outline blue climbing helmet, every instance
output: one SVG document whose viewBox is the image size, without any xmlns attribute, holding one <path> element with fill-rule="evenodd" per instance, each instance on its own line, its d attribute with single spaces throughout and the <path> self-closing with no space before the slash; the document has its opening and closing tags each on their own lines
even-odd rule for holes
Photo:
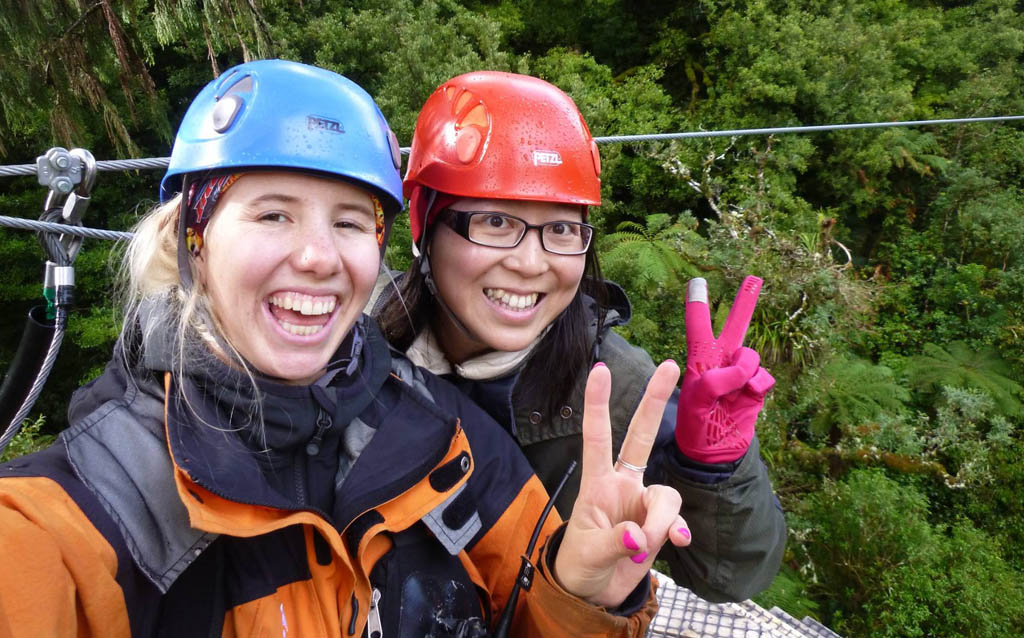
<svg viewBox="0 0 1024 638">
<path fill-rule="evenodd" d="M 373 99 L 361 87 L 339 74 L 313 66 L 282 60 L 265 60 L 246 63 L 230 68 L 209 84 L 194 99 L 181 122 L 172 151 L 169 167 L 159 189 L 162 203 L 180 191 L 185 174 L 249 168 L 277 168 L 307 170 L 342 177 L 375 193 L 390 219 L 402 209 L 402 186 L 399 170 L 401 160 L 397 140 Z"/>
<path fill-rule="evenodd" d="M 167 201 L 181 190 L 183 176 L 190 173 L 248 168 L 285 168 L 314 171 L 345 178 L 372 191 L 392 216 L 402 209 L 402 185 L 399 170 L 401 160 L 397 140 L 375 102 L 361 87 L 337 73 L 304 64 L 281 60 L 264 60 L 246 63 L 230 68 L 209 84 L 194 99 L 181 122 L 172 151 L 169 167 L 160 187 L 161 201 Z"/>
</svg>

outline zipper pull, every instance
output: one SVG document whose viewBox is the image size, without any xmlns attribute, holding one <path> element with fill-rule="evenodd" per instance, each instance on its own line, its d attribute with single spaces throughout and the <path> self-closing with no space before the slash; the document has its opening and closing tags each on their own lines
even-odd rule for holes
<svg viewBox="0 0 1024 638">
<path fill-rule="evenodd" d="M 306 449 L 307 456 L 316 456 L 320 451 L 320 445 L 325 433 L 332 425 L 330 417 L 322 408 L 318 408 L 316 424 L 314 435 L 307 444 Z"/>
<path fill-rule="evenodd" d="M 381 596 L 380 590 L 375 588 L 372 593 L 367 623 L 367 634 L 368 638 L 383 638 L 382 628 L 379 609 L 379 603 Z"/>
</svg>

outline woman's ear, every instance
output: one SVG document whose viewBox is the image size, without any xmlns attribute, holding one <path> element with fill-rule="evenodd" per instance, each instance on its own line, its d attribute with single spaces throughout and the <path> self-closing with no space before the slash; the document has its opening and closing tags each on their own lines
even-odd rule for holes
<svg viewBox="0 0 1024 638">
<path fill-rule="evenodd" d="M 202 289 L 206 289 L 206 273 L 208 266 L 205 258 L 206 252 L 202 251 L 197 255 L 193 256 L 191 260 L 191 265 L 193 273 L 193 278 L 197 285 Z"/>
</svg>

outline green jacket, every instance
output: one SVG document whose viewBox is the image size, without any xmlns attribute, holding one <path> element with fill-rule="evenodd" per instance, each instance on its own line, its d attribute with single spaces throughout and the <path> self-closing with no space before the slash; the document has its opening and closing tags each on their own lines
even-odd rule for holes
<svg viewBox="0 0 1024 638">
<path fill-rule="evenodd" d="M 761 458 L 756 435 L 747 453 L 735 463 L 707 465 L 685 458 L 673 441 L 678 395 L 677 390 L 666 408 L 655 449 L 649 461 L 645 482 L 668 485 L 678 490 L 683 499 L 681 514 L 688 524 L 694 540 L 689 547 L 680 549 L 667 544 L 659 557 L 669 563 L 673 579 L 711 602 L 742 601 L 768 588 L 777 573 L 783 553 L 787 531 L 784 516 Z M 514 433 L 528 459 L 549 492 L 558 484 L 570 459 L 579 459 L 582 451 L 582 411 L 586 372 L 581 370 L 576 388 L 553 421 L 543 419 L 539 407 L 514 402 Z M 647 352 L 622 338 L 610 328 L 628 322 L 631 312 L 627 297 L 616 284 L 607 286 L 611 303 L 601 327 L 598 359 L 609 367 L 613 381 L 611 412 L 614 450 L 617 454 L 633 414 L 656 366 Z M 579 490 L 579 472 L 575 472 L 556 501 L 559 512 L 567 519 Z M 598 332 L 596 316 L 591 327 Z"/>
<path fill-rule="evenodd" d="M 690 526 L 693 542 L 686 549 L 667 545 L 659 557 L 667 561 L 675 581 L 711 602 L 742 601 L 769 587 L 781 563 L 787 532 L 784 516 L 761 458 L 756 435 L 747 453 L 734 463 L 707 465 L 685 458 L 675 445 L 674 432 L 679 393 L 677 389 L 666 408 L 659 435 L 644 478 L 648 484 L 665 484 L 678 490 L 683 499 L 681 514 Z M 480 381 L 443 374 L 514 435 L 539 478 L 551 493 L 562 479 L 571 460 L 582 458 L 582 409 L 587 370 L 578 371 L 576 388 L 554 419 L 544 419 L 542 407 L 522 403 L 516 391 L 521 369 L 501 377 Z M 610 328 L 627 323 L 632 315 L 628 299 L 620 286 L 607 281 L 609 304 L 599 327 L 594 302 L 590 302 L 592 335 L 600 337 L 596 360 L 608 365 L 613 379 L 611 410 L 614 450 L 617 454 L 635 409 L 656 366 L 645 350 L 631 345 Z M 571 476 L 555 504 L 560 514 L 567 519 L 578 494 L 580 477 L 578 470 Z"/>
</svg>

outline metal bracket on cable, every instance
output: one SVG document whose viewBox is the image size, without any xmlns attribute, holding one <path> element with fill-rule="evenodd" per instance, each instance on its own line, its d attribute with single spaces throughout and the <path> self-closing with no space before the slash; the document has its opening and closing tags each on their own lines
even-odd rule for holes
<svg viewBox="0 0 1024 638">
<path fill-rule="evenodd" d="M 0 428 L 7 429 L 0 438 L 0 453 L 20 430 L 22 423 L 36 401 L 54 364 L 63 339 L 69 310 L 73 303 L 75 276 L 73 265 L 81 246 L 82 236 L 51 231 L 39 231 L 39 240 L 46 256 L 43 291 L 47 304 L 45 308 L 38 306 L 30 310 L 22 341 L 0 389 Z M 70 151 L 56 146 L 36 160 L 38 182 L 48 189 L 41 220 L 68 226 L 81 226 L 81 219 L 89 203 L 97 172 L 96 161 L 88 150 L 77 148 Z"/>
<path fill-rule="evenodd" d="M 91 153 L 85 149 L 77 148 L 68 151 L 60 147 L 53 147 L 45 154 L 37 158 L 37 178 L 40 184 L 49 188 L 44 207 L 44 215 L 58 207 L 62 207 L 59 219 L 44 220 L 76 226 L 81 225 L 82 216 L 90 201 L 90 195 L 96 179 L 96 161 Z M 64 254 L 70 262 L 74 261 L 81 244 L 81 238 L 63 234 L 58 238 Z M 47 255 L 54 261 L 55 255 Z"/>
</svg>

